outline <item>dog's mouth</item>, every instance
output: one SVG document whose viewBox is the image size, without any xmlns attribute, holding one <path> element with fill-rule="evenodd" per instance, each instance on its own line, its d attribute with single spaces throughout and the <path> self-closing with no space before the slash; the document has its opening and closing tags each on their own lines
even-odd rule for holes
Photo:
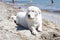
<svg viewBox="0 0 60 40">
<path fill-rule="evenodd" d="M 29 18 L 28 16 L 28 19 L 33 20 L 35 18 Z"/>
<path fill-rule="evenodd" d="M 36 18 L 32 18 L 28 17 L 29 20 L 34 20 Z"/>
</svg>

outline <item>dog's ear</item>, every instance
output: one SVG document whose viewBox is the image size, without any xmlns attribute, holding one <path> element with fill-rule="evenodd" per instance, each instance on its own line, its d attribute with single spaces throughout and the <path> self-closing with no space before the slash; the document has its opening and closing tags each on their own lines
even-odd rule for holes
<svg viewBox="0 0 60 40">
<path fill-rule="evenodd" d="M 41 10 L 39 8 L 39 14 L 41 14 Z"/>
</svg>

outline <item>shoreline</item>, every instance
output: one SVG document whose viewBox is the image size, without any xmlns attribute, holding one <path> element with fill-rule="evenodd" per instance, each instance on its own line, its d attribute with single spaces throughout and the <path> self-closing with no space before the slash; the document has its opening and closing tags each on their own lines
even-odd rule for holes
<svg viewBox="0 0 60 40">
<path fill-rule="evenodd" d="M 57 5 L 53 6 L 55 5 L 46 5 L 42 4 L 44 5 L 40 4 L 42 5 L 38 4 L 28 4 L 30 3 L 26 4 L 28 3 L 23 4 L 17 3 L 19 4 L 13 3 L 15 4 L 11 3 L 8 3 L 7 1 L 7 4 L 14 6 L 17 8 L 21 8 L 26 9 L 28 7 L 34 5 L 32 6 L 36 6 L 39 7 L 42 11 L 53 12 L 60 13 L 60 6 L 55 6 Z"/>
</svg>

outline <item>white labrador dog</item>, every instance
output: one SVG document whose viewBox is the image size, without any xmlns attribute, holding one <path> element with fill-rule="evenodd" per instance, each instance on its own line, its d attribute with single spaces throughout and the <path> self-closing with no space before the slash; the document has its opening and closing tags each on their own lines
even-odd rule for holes
<svg viewBox="0 0 60 40">
<path fill-rule="evenodd" d="M 42 18 L 41 11 L 38 7 L 32 6 L 28 7 L 28 8 L 27 12 L 21 12 L 17 13 L 16 17 L 14 17 L 16 24 L 23 25 L 25 27 L 29 28 L 33 34 L 37 34 L 37 31 L 42 31 Z M 36 31 L 36 29 L 37 29 L 37 30 Z"/>
<path fill-rule="evenodd" d="M 38 7 L 32 6 L 31 5 L 28 9 L 26 16 L 26 18 L 25 16 L 28 26 L 32 32 L 33 34 L 37 34 L 37 32 L 38 31 L 42 31 L 42 18 L 41 11 Z M 37 31 L 35 30 L 37 29 Z"/>
</svg>

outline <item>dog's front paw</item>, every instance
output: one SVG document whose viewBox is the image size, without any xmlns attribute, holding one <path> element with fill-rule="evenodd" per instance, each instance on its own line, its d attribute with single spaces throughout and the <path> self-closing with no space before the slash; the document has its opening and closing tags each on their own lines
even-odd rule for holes
<svg viewBox="0 0 60 40">
<path fill-rule="evenodd" d="M 36 31 L 32 31 L 33 36 L 34 35 L 37 35 L 39 33 Z"/>
<path fill-rule="evenodd" d="M 40 28 L 37 29 L 38 32 L 42 32 L 42 29 Z"/>
<path fill-rule="evenodd" d="M 35 35 L 39 34 L 38 33 L 36 29 L 32 26 L 30 29 L 32 34 Z"/>
</svg>

